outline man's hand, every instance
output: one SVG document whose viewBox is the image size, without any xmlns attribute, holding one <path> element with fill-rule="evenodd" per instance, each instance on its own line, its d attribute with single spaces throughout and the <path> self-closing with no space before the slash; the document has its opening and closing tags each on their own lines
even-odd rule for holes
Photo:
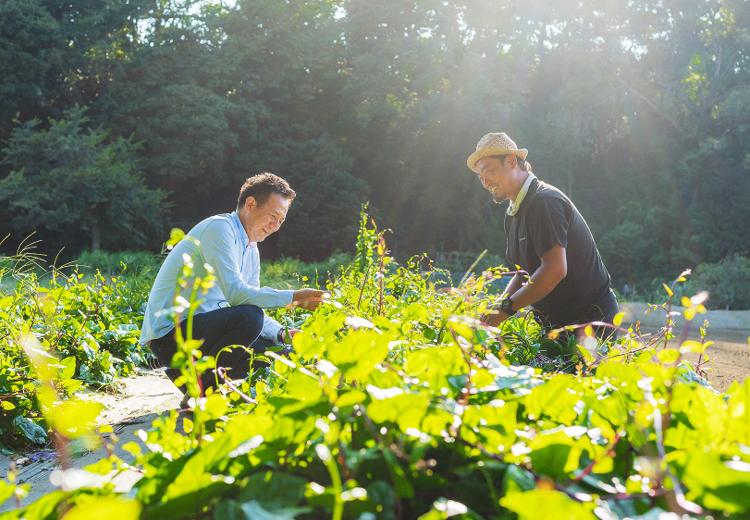
<svg viewBox="0 0 750 520">
<path fill-rule="evenodd" d="M 297 329 L 281 329 L 279 332 L 278 339 L 280 343 L 285 344 L 291 345 L 293 338 L 301 330 Z"/>
<path fill-rule="evenodd" d="M 292 304 L 294 306 L 299 306 L 307 310 L 314 310 L 326 299 L 331 295 L 328 292 L 314 289 L 301 289 L 294 292 Z"/>
<path fill-rule="evenodd" d="M 488 311 L 483 317 L 482 315 L 481 321 L 491 326 L 496 327 L 505 320 L 509 318 L 508 314 L 499 309 L 497 309 Z"/>
</svg>

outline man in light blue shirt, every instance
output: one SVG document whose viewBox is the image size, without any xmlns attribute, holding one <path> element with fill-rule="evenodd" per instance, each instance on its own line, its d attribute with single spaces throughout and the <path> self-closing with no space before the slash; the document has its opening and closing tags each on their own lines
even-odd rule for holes
<svg viewBox="0 0 750 520">
<path fill-rule="evenodd" d="M 175 301 L 180 297 L 189 300 L 193 284 L 178 289 L 177 281 L 186 261 L 192 263 L 195 277 L 203 277 L 207 274 L 205 264 L 212 267 L 216 282 L 205 294 L 199 294 L 200 302 L 193 320 L 193 337 L 204 341 L 201 350 L 207 355 L 215 355 L 227 345 L 243 345 L 261 353 L 268 345 L 287 343 L 297 331 L 284 329 L 279 323 L 264 314 L 262 309 L 296 304 L 313 310 L 322 300 L 325 292 L 313 289 L 281 290 L 260 286 L 260 262 L 257 244 L 279 229 L 296 194 L 285 180 L 269 172 L 248 178 L 241 188 L 236 211 L 210 217 L 197 224 L 170 252 L 159 271 L 149 296 L 140 338 L 141 343 L 150 345 L 162 366 L 169 366 L 176 349 L 175 336 Z M 244 348 L 236 348 L 220 354 L 216 364 L 230 369 L 231 378 L 244 377 L 248 372 L 249 356 Z M 203 387 L 212 386 L 215 380 L 214 371 L 208 371 L 203 378 Z M 179 375 L 177 370 L 168 369 L 167 374 L 173 380 Z M 187 316 L 179 316 L 181 322 Z"/>
</svg>

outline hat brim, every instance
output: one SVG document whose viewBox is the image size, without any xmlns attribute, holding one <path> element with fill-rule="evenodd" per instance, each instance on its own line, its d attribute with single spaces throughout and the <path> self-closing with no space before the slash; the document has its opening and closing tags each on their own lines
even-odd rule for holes
<svg viewBox="0 0 750 520">
<path fill-rule="evenodd" d="M 476 173 L 479 173 L 476 168 L 476 163 L 482 159 L 488 157 L 502 155 L 515 155 L 522 160 L 526 159 L 528 152 L 528 150 L 524 148 L 520 149 L 511 149 L 500 147 L 486 147 L 478 150 L 473 153 L 468 157 L 467 162 L 468 168 Z"/>
</svg>

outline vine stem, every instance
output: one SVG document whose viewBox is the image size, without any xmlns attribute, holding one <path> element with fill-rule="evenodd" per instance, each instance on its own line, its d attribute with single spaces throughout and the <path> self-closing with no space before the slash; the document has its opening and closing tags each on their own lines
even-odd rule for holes
<svg viewBox="0 0 750 520">
<path fill-rule="evenodd" d="M 319 456 L 327 468 L 331 479 L 334 492 L 334 507 L 332 515 L 332 520 L 341 520 L 343 516 L 343 507 L 344 505 L 342 497 L 343 489 L 343 485 L 338 467 L 327 445 L 322 444 L 317 446 Z"/>
<path fill-rule="evenodd" d="M 462 277 L 459 283 L 459 287 L 463 285 L 470 275 L 473 270 L 476 266 L 487 253 L 489 251 L 485 248 L 478 256 L 472 264 L 471 264 Z"/>
<path fill-rule="evenodd" d="M 379 264 L 379 274 L 378 278 L 379 286 L 379 292 L 378 315 L 382 315 L 383 311 L 384 299 L 384 285 L 385 275 L 384 271 L 385 263 L 385 257 L 387 253 L 386 248 L 385 241 L 381 233 L 378 244 Z"/>
<path fill-rule="evenodd" d="M 370 270 L 372 266 L 372 263 L 368 264 L 368 265 L 367 269 L 364 274 L 363 281 L 360 291 L 356 307 L 358 311 L 360 308 L 364 292 L 367 282 Z"/>
<path fill-rule="evenodd" d="M 573 478 L 573 481 L 578 482 L 580 481 L 592 472 L 595 465 L 597 461 L 592 460 L 581 472 L 580 474 Z M 621 434 L 617 433 L 611 445 L 605 455 L 605 457 L 611 457 L 615 455 L 615 450 L 617 445 L 621 438 Z"/>
<path fill-rule="evenodd" d="M 245 401 L 251 404 L 256 404 L 257 406 L 258 402 L 237 388 L 227 376 L 225 367 L 217 367 L 216 372 L 222 380 L 232 391 L 236 393 Z"/>
</svg>

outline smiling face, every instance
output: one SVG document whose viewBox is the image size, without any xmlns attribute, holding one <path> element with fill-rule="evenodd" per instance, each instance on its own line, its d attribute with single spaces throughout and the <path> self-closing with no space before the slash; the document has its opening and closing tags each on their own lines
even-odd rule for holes
<svg viewBox="0 0 750 520">
<path fill-rule="evenodd" d="M 259 204 L 254 197 L 248 196 L 241 210 L 241 220 L 251 242 L 261 242 L 270 235 L 275 232 L 280 228 L 284 221 L 291 203 L 291 199 L 287 198 L 280 194 L 276 193 L 271 193 L 263 203 Z"/>
<path fill-rule="evenodd" d="M 477 174 L 484 188 L 490 192 L 495 202 L 500 202 L 509 198 L 511 185 L 511 174 L 515 165 L 515 156 L 510 155 L 502 157 L 486 157 L 480 160 L 476 164 Z"/>
</svg>

